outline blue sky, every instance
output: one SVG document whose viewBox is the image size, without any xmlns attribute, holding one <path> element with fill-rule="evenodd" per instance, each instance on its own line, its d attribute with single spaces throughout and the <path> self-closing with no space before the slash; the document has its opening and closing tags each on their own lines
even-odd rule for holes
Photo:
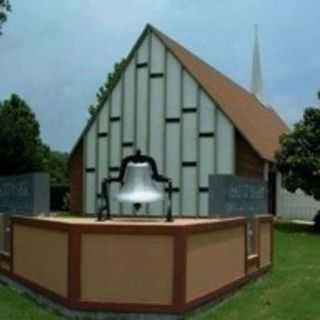
<svg viewBox="0 0 320 320">
<path fill-rule="evenodd" d="M 320 41 L 320 2 L 312 0 L 299 1 L 295 0 L 270 1 L 252 0 L 227 0 L 223 1 L 201 0 L 156 0 L 119 0 L 115 1 L 95 0 L 80 1 L 76 0 L 31 0 L 25 1 L 11 0 L 13 11 L 4 27 L 4 34 L 0 38 L 0 100 L 4 99 L 14 92 L 22 96 L 33 109 L 41 125 L 43 140 L 54 149 L 69 151 L 86 123 L 88 106 L 95 101 L 95 95 L 99 86 L 103 83 L 114 62 L 126 55 L 148 21 L 191 50 L 209 63 L 244 87 L 249 89 L 254 31 L 254 25 L 258 23 L 266 99 L 289 125 L 300 119 L 304 107 L 317 104 L 316 93 L 320 88 L 320 61 L 319 57 Z"/>
</svg>

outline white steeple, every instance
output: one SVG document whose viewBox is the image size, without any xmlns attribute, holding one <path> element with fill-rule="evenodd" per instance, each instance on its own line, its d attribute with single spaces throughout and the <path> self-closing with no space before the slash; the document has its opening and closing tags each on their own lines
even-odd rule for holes
<svg viewBox="0 0 320 320">
<path fill-rule="evenodd" d="M 258 27 L 259 26 L 255 25 L 255 36 L 253 54 L 252 70 L 251 79 L 251 88 L 252 94 L 253 94 L 263 103 L 264 95 L 262 72 L 260 54 L 259 42 L 258 35 Z"/>
</svg>

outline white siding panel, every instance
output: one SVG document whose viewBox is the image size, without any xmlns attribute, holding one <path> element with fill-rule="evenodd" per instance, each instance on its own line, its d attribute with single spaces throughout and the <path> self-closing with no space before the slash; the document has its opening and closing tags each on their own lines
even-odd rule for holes
<svg viewBox="0 0 320 320">
<path fill-rule="evenodd" d="M 195 113 L 187 113 L 183 114 L 183 161 L 196 161 L 197 159 L 196 151 L 198 142 L 197 139 L 197 114 Z"/>
<path fill-rule="evenodd" d="M 214 153 L 215 137 L 204 137 L 200 139 L 200 157 L 199 172 L 200 176 L 199 179 L 200 187 L 208 187 L 208 175 L 214 173 L 215 164 Z M 200 93 L 200 110 L 199 108 L 200 116 L 200 133 L 214 133 L 215 127 L 214 129 L 215 106 L 205 93 L 202 90 Z M 202 208 L 204 207 L 204 203 L 201 199 L 200 203 Z"/>
<path fill-rule="evenodd" d="M 96 164 L 96 122 L 94 122 L 90 127 L 86 135 L 86 161 L 87 161 L 86 165 L 87 169 L 88 167 L 95 168 Z"/>
<path fill-rule="evenodd" d="M 182 214 L 186 216 L 193 216 L 197 214 L 197 196 L 198 190 L 196 180 L 197 182 L 197 169 L 193 167 L 186 167 L 184 168 L 183 169 L 183 207 Z"/>
<path fill-rule="evenodd" d="M 108 138 L 106 137 L 100 137 L 98 141 L 98 149 L 99 147 L 98 156 L 99 156 L 98 161 L 98 193 L 101 193 L 101 184 L 103 179 L 108 176 L 108 150 L 107 146 L 108 142 Z"/>
<path fill-rule="evenodd" d="M 200 165 L 199 169 L 200 173 L 200 180 L 199 178 L 200 187 L 208 187 L 208 175 L 214 173 L 214 151 L 213 138 L 201 138 L 200 141 Z"/>
<path fill-rule="evenodd" d="M 121 115 L 121 81 L 119 81 L 116 86 L 113 90 L 112 97 L 112 101 L 111 116 L 113 117 L 117 117 Z"/>
<path fill-rule="evenodd" d="M 90 127 L 88 131 L 85 136 L 86 142 L 85 140 L 86 151 L 85 149 L 86 155 L 85 154 L 86 162 L 85 168 L 91 168 L 96 169 L 96 121 Z M 86 208 L 85 209 L 86 213 L 95 213 L 96 201 L 96 172 L 88 172 L 84 174 L 86 174 L 85 183 L 86 183 L 85 190 L 86 190 L 85 199 Z"/>
<path fill-rule="evenodd" d="M 120 130 L 121 126 L 120 125 L 120 121 L 110 122 L 111 128 L 111 139 L 110 160 L 110 166 L 115 167 L 121 166 L 120 165 L 120 160 L 121 162 L 120 155 L 121 142 L 120 137 Z"/>
<path fill-rule="evenodd" d="M 180 151 L 179 144 L 180 146 L 180 124 L 175 123 L 171 123 L 167 125 L 166 152 L 166 175 L 172 179 L 174 187 L 180 187 L 181 180 L 180 177 L 180 168 L 181 164 Z"/>
<path fill-rule="evenodd" d="M 166 176 L 172 179 L 173 187 L 182 189 L 181 185 L 180 172 L 181 163 L 180 150 L 180 123 L 171 123 L 167 125 L 166 144 Z M 172 201 L 172 210 L 175 215 L 180 215 L 180 195 L 181 191 L 178 193 L 174 193 Z"/>
<path fill-rule="evenodd" d="M 215 106 L 209 98 L 206 93 L 204 93 L 201 89 L 200 94 L 200 106 L 201 106 L 199 111 L 200 113 L 200 132 L 213 132 L 214 130 L 214 120 Z"/>
<path fill-rule="evenodd" d="M 181 80 L 181 67 L 180 65 L 172 54 L 168 53 L 167 58 L 167 103 L 167 117 L 172 118 L 180 117 L 181 111 L 181 104 L 180 100 L 181 96 L 180 90 L 181 86 L 180 82 Z"/>
<path fill-rule="evenodd" d="M 140 46 L 138 50 L 137 61 L 139 63 L 143 63 L 148 62 L 148 50 L 149 34 L 143 41 L 143 42 Z"/>
<path fill-rule="evenodd" d="M 110 194 L 110 210 L 112 215 L 119 215 L 120 210 L 120 206 L 119 202 L 115 199 L 114 198 L 118 193 L 120 188 L 119 183 L 111 183 L 109 192 Z M 114 173 L 112 173 L 111 176 L 115 177 L 119 174 L 116 172 Z"/>
<path fill-rule="evenodd" d="M 99 113 L 98 117 L 99 121 L 99 132 L 108 132 L 109 114 L 108 102 L 106 102 Z"/>
<path fill-rule="evenodd" d="M 199 193 L 200 199 L 200 208 L 199 215 L 202 216 L 208 216 L 208 194 L 207 192 L 205 193 Z"/>
<path fill-rule="evenodd" d="M 183 88 L 184 96 L 183 101 L 184 99 L 184 103 L 183 107 L 188 108 L 193 108 L 197 107 L 197 85 L 196 83 L 190 75 L 185 70 L 183 73 Z"/>
<path fill-rule="evenodd" d="M 134 81 L 135 76 L 134 75 L 135 67 L 134 58 L 129 65 L 125 73 L 124 84 L 124 114 L 122 115 L 124 123 L 124 131 L 123 142 L 133 142 L 134 138 L 134 107 L 135 91 L 134 93 L 135 87 Z"/>
<path fill-rule="evenodd" d="M 164 61 L 165 49 L 163 45 L 158 38 L 154 35 L 152 35 L 151 42 L 151 48 L 152 52 L 151 54 L 152 58 L 151 65 L 151 73 L 163 73 L 164 71 Z"/>
<path fill-rule="evenodd" d="M 123 203 L 122 202 L 121 209 L 122 209 L 121 212 L 123 215 L 132 215 L 133 211 L 133 206 L 131 204 Z M 133 147 L 124 147 L 123 150 L 123 158 L 127 157 L 128 156 L 133 155 L 134 150 Z"/>
<path fill-rule="evenodd" d="M 91 214 L 95 214 L 96 210 L 95 206 L 96 202 L 96 182 L 95 173 L 93 173 L 89 172 L 91 173 L 86 173 L 86 211 L 85 213 Z"/>
<path fill-rule="evenodd" d="M 148 72 L 147 68 L 137 69 L 138 77 L 138 90 L 137 95 L 138 93 L 137 106 L 137 139 L 136 143 L 138 148 L 141 149 L 142 153 L 147 153 L 147 120 L 148 114 L 147 110 L 148 106 Z"/>
<path fill-rule="evenodd" d="M 221 111 L 217 111 L 217 131 L 216 135 L 217 145 L 217 173 L 222 174 L 234 174 L 234 146 L 235 148 L 234 139 L 234 129 L 232 124 L 224 115 Z"/>
<path fill-rule="evenodd" d="M 162 150 L 164 135 L 164 116 L 165 118 L 164 109 L 164 82 L 162 78 L 155 78 L 151 80 L 150 115 L 151 124 L 150 129 L 151 129 L 150 136 L 150 155 L 155 158 L 158 166 L 159 172 L 163 172 L 163 150 Z"/>
<path fill-rule="evenodd" d="M 173 193 L 172 198 L 172 212 L 173 216 L 181 216 L 181 210 L 178 208 L 180 207 L 179 203 L 180 199 L 180 195 L 181 191 L 177 193 Z M 167 210 L 165 206 L 165 215 Z"/>
<path fill-rule="evenodd" d="M 149 145 L 150 154 L 155 160 L 160 174 L 163 174 L 163 155 L 164 133 L 165 128 L 164 120 L 165 116 L 164 109 L 164 82 L 163 78 L 151 78 L 150 107 L 150 119 L 151 123 L 150 128 L 150 147 Z M 148 211 L 152 214 L 161 214 L 163 209 L 163 202 L 159 202 L 150 205 L 150 210 Z"/>
</svg>

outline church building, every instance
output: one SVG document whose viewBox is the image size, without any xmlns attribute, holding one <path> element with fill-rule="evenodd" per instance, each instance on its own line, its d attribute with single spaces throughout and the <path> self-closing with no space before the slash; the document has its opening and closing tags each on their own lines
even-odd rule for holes
<svg viewBox="0 0 320 320">
<path fill-rule="evenodd" d="M 185 216 L 208 216 L 208 175 L 213 174 L 231 174 L 241 176 L 254 177 L 268 180 L 270 195 L 270 213 L 275 210 L 276 173 L 274 167 L 274 153 L 279 147 L 279 136 L 289 129 L 273 109 L 263 103 L 259 50 L 257 40 L 254 51 L 252 82 L 252 93 L 246 90 L 151 25 L 147 25 L 128 56 L 125 67 L 119 79 L 111 91 L 100 105 L 97 114 L 87 124 L 74 147 L 71 154 L 69 164 L 71 187 L 71 211 L 95 214 L 101 205 L 101 182 L 106 176 L 118 176 L 121 160 L 126 156 L 132 154 L 138 149 L 155 159 L 160 173 L 173 179 L 173 214 Z M 152 215 L 165 214 L 165 205 L 160 202 L 146 206 L 141 213 Z M 111 214 L 126 215 L 133 213 L 129 205 L 120 205 L 113 199 L 111 203 Z M 115 183 L 111 189 L 111 196 L 120 189 Z"/>
</svg>

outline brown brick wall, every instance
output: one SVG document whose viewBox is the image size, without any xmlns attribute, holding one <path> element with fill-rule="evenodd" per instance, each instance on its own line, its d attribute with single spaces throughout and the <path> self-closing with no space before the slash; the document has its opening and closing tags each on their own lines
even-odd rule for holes
<svg viewBox="0 0 320 320">
<path fill-rule="evenodd" d="M 76 149 L 73 153 L 69 161 L 70 188 L 70 210 L 73 212 L 79 213 L 83 212 L 82 204 L 83 202 L 83 145 L 82 140 L 78 145 Z"/>
<path fill-rule="evenodd" d="M 253 177 L 260 178 L 264 178 L 264 161 L 249 144 L 240 134 L 237 130 L 236 135 L 236 175 L 241 176 Z"/>
</svg>

